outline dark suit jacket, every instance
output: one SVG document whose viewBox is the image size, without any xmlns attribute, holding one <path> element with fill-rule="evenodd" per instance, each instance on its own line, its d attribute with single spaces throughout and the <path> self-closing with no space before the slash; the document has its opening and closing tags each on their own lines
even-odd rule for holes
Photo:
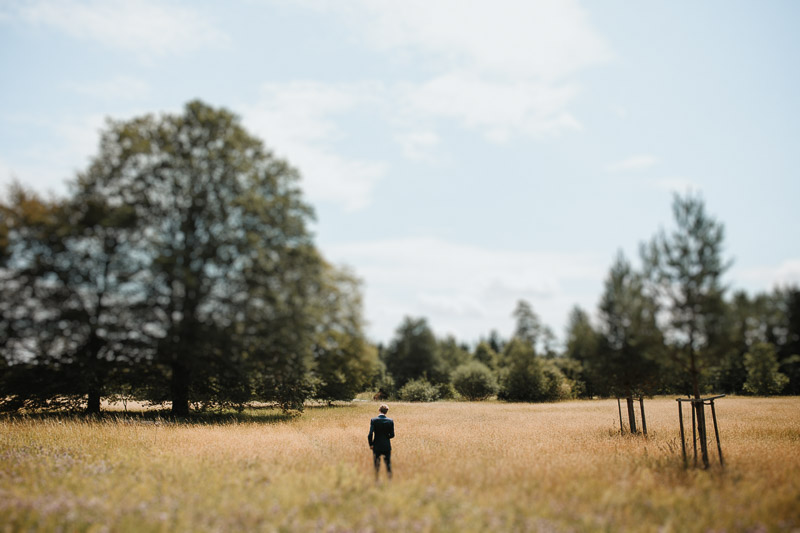
<svg viewBox="0 0 800 533">
<path fill-rule="evenodd" d="M 386 452 L 391 451 L 391 446 L 390 439 L 394 438 L 394 424 L 392 419 L 388 418 L 382 413 L 378 417 L 371 419 L 368 439 L 369 445 L 373 447 L 373 452 Z"/>
</svg>

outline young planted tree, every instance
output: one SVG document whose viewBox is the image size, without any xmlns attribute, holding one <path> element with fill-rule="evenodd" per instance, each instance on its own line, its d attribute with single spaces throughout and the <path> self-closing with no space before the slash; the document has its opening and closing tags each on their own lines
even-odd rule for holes
<svg viewBox="0 0 800 533">
<path fill-rule="evenodd" d="M 634 272 L 621 252 L 609 272 L 599 307 L 600 326 L 598 347 L 596 357 L 588 361 L 593 374 L 603 376 L 608 384 L 608 393 L 626 397 L 631 431 L 635 431 L 634 396 L 650 393 L 655 387 L 659 368 L 657 362 L 663 351 L 663 339 L 656 320 L 658 309 L 654 300 L 646 294 L 641 276 Z"/>
<path fill-rule="evenodd" d="M 724 233 L 723 225 L 707 214 L 702 199 L 691 195 L 681 197 L 676 195 L 673 204 L 673 213 L 677 227 L 668 235 L 662 231 L 649 244 L 642 246 L 642 255 L 649 284 L 658 302 L 663 303 L 669 315 L 665 332 L 671 358 L 686 375 L 690 392 L 696 398 L 700 398 L 702 373 L 719 359 L 721 354 L 717 340 L 726 333 L 722 327 L 725 289 L 721 278 L 730 265 L 722 257 Z"/>
<path fill-rule="evenodd" d="M 730 264 L 722 259 L 724 227 L 706 213 L 703 201 L 698 197 L 690 195 L 683 197 L 676 195 L 673 204 L 673 212 L 677 226 L 669 236 L 662 231 L 646 246 L 642 246 L 642 255 L 655 297 L 667 307 L 669 318 L 665 334 L 671 359 L 688 379 L 688 388 L 695 400 L 700 400 L 701 376 L 722 358 L 727 331 L 724 318 L 724 288 L 721 279 Z M 694 406 L 701 448 L 703 463 L 707 467 L 709 463 L 706 441 L 704 402 L 694 401 Z"/>
</svg>

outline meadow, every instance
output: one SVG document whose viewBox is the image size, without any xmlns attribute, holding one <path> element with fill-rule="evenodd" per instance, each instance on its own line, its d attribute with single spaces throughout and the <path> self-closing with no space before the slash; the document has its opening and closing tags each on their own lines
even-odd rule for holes
<svg viewBox="0 0 800 533">
<path fill-rule="evenodd" d="M 174 423 L 151 414 L 107 415 L 98 419 L 60 416 L 0 417 L 0 531 L 443 531 L 447 532 L 496 531 L 800 531 L 800 397 L 786 398 L 722 398 L 716 405 L 726 466 L 721 469 L 714 450 L 711 469 L 684 469 L 681 457 L 676 403 L 672 397 L 645 400 L 649 437 L 620 435 L 616 400 L 533 404 L 442 402 L 431 404 L 391 403 L 389 414 L 396 422 L 393 457 L 394 480 L 375 482 L 366 438 L 370 418 L 376 414 L 378 403 L 360 402 L 341 406 L 308 408 L 302 416 L 286 417 L 277 412 L 257 410 Z"/>
</svg>

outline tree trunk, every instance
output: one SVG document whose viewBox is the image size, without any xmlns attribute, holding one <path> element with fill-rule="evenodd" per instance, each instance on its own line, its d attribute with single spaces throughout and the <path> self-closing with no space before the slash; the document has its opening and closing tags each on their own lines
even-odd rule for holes
<svg viewBox="0 0 800 533">
<path fill-rule="evenodd" d="M 705 418 L 704 403 L 700 401 L 698 402 L 694 402 L 697 415 L 696 419 L 697 421 L 698 439 L 700 442 L 701 452 L 701 456 L 704 468 L 709 468 L 709 461 L 706 426 Z"/>
<path fill-rule="evenodd" d="M 700 399 L 699 385 L 699 381 L 698 376 L 699 372 L 697 368 L 696 359 L 696 355 L 694 349 L 690 346 L 689 358 L 690 368 L 689 367 L 692 385 L 692 394 L 695 399 Z"/>
<path fill-rule="evenodd" d="M 88 354 L 88 363 L 85 371 L 88 375 L 87 406 L 86 412 L 89 414 L 100 414 L 100 409 L 101 393 L 104 377 L 99 358 L 102 345 L 102 341 L 97 335 L 95 330 L 93 329 L 90 334 L 87 348 Z"/>
<path fill-rule="evenodd" d="M 100 389 L 97 387 L 91 386 L 88 392 L 88 399 L 86 413 L 89 414 L 99 414 L 101 410 L 101 396 Z"/>
<path fill-rule="evenodd" d="M 172 414 L 177 417 L 185 417 L 189 415 L 189 384 L 190 380 L 188 367 L 179 360 L 175 360 L 172 364 L 171 392 L 172 404 Z"/>
<path fill-rule="evenodd" d="M 632 396 L 628 396 L 626 399 L 629 421 L 629 426 L 631 434 L 637 434 L 636 420 L 634 406 L 634 401 Z"/>
</svg>

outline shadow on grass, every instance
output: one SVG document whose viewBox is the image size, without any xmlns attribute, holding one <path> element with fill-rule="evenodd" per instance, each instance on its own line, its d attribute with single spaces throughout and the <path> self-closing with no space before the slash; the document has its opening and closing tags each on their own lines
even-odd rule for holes
<svg viewBox="0 0 800 533">
<path fill-rule="evenodd" d="M 98 414 L 90 414 L 73 411 L 43 411 L 24 413 L 0 413 L 0 421 L 27 420 L 54 421 L 100 421 L 130 423 L 184 425 L 231 425 L 248 423 L 271 424 L 290 422 L 302 417 L 302 412 L 294 411 L 285 412 L 277 408 L 269 406 L 249 406 L 242 410 L 226 409 L 195 410 L 186 417 L 175 417 L 169 409 L 131 410 L 125 411 L 105 410 Z M 310 411 L 350 408 L 355 407 L 348 403 L 305 405 L 304 411 Z"/>
</svg>

